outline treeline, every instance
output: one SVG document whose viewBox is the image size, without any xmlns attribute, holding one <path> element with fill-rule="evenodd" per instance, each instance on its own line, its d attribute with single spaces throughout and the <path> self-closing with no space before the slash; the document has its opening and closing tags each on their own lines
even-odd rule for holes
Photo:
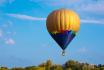
<svg viewBox="0 0 104 70">
<path fill-rule="evenodd" d="M 30 66 L 22 68 L 22 67 L 6 68 L 8 67 L 0 67 L 0 70 L 104 70 L 104 65 L 99 64 L 97 65 L 85 63 L 81 63 L 77 61 L 71 60 L 67 61 L 66 63 L 62 65 L 58 64 L 52 64 L 52 61 L 51 60 L 47 60 L 46 62 L 41 64 L 37 66 Z"/>
</svg>

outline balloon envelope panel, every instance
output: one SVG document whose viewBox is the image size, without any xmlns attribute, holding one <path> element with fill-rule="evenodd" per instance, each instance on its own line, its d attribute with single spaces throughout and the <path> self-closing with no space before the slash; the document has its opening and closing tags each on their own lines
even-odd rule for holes
<svg viewBox="0 0 104 70">
<path fill-rule="evenodd" d="M 54 34 L 50 33 L 50 34 L 53 38 L 64 51 L 66 49 L 68 45 L 72 40 L 75 36 L 76 34 L 72 31 L 66 31 L 62 33 L 58 33 Z"/>
<path fill-rule="evenodd" d="M 49 15 L 47 19 L 47 23 L 46 21 L 47 25 L 46 23 L 48 31 L 51 32 L 60 32 L 68 30 L 73 30 L 71 31 L 77 32 L 79 29 L 80 25 L 80 21 L 78 15 L 73 11 L 65 9 L 59 9 L 61 10 L 56 10 L 54 11 L 50 14 Z"/>
</svg>

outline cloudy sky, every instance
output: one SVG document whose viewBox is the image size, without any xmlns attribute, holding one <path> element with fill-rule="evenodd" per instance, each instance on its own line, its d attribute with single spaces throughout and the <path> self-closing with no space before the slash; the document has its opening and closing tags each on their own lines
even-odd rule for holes
<svg viewBox="0 0 104 70">
<path fill-rule="evenodd" d="M 93 64 L 100 64 L 98 63 L 104 64 L 104 50 L 103 52 L 104 46 L 104 4 L 104 0 L 0 0 L 0 66 L 6 66 L 10 67 L 19 66 L 26 66 L 37 65 L 49 59 L 51 59 L 54 63 L 61 64 L 65 63 L 67 60 L 71 59 L 76 60 L 82 62 L 87 62 Z M 70 9 L 76 12 L 79 16 L 81 20 L 81 25 L 80 29 L 75 38 L 70 44 L 66 50 L 66 56 L 63 57 L 61 54 L 61 49 L 51 37 L 48 33 L 46 27 L 46 19 L 49 13 L 53 11 L 54 10 L 59 9 L 61 8 L 65 8 Z"/>
</svg>

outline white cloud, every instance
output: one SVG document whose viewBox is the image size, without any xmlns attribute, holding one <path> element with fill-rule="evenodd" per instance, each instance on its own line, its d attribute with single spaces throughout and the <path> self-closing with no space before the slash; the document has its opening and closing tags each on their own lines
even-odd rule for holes
<svg viewBox="0 0 104 70">
<path fill-rule="evenodd" d="M 0 38 L 2 38 L 3 34 L 2 30 L 0 28 Z"/>
<path fill-rule="evenodd" d="M 5 28 L 11 27 L 13 23 L 10 21 L 5 22 L 7 23 L 2 24 L 2 27 Z"/>
<path fill-rule="evenodd" d="M 103 21 L 104 23 L 104 20 L 98 20 L 92 19 L 94 20 L 90 19 L 81 19 L 81 23 L 84 24 L 82 23 L 90 24 L 104 24 Z"/>
<path fill-rule="evenodd" d="M 75 2 L 79 2 L 79 0 L 29 0 L 32 2 L 36 3 L 40 3 L 47 6 L 64 6 L 69 5 Z"/>
<path fill-rule="evenodd" d="M 10 35 L 15 35 L 17 33 L 15 32 L 7 31 L 7 34 Z"/>
<path fill-rule="evenodd" d="M 99 13 L 100 12 L 104 12 L 104 0 L 100 0 L 95 3 L 81 4 L 83 5 L 79 6 L 79 9 L 83 11 L 89 11 Z"/>
<path fill-rule="evenodd" d="M 42 21 L 47 19 L 42 17 L 40 18 L 39 18 L 31 16 L 20 14 L 7 14 L 8 16 L 13 17 L 18 19 L 29 20 L 33 20 Z M 104 19 L 99 20 L 101 19 L 97 20 L 98 19 L 81 19 L 81 23 L 84 24 L 82 23 L 93 24 L 104 24 L 103 21 L 104 23 Z"/>
<path fill-rule="evenodd" d="M 0 0 L 0 5 L 4 4 L 6 1 L 7 0 Z"/>
<path fill-rule="evenodd" d="M 9 38 L 5 40 L 5 43 L 8 45 L 14 45 L 15 43 L 15 41 L 11 38 Z"/>
<path fill-rule="evenodd" d="M 8 16 L 20 19 L 25 20 L 35 20 L 39 21 L 42 20 L 46 20 L 46 18 L 42 18 L 34 17 L 26 15 L 20 14 L 7 14 Z"/>
<path fill-rule="evenodd" d="M 12 30 L 8 29 L 12 27 L 12 22 L 10 21 L 5 22 L 7 23 L 2 23 L 0 26 L 0 40 L 4 42 L 5 44 L 10 45 L 14 45 L 15 43 L 15 42 L 12 38 L 12 36 L 16 34 L 16 32 L 14 31 L 10 31 Z"/>
<path fill-rule="evenodd" d="M 47 6 L 53 6 L 66 8 L 70 8 L 76 10 L 89 12 L 93 12 L 97 13 L 102 12 L 103 14 L 104 10 L 104 0 L 51 0 L 53 1 L 49 0 L 43 0 L 45 1 L 41 0 L 36 1 L 38 0 L 29 0 L 35 3 L 40 3 Z"/>
<path fill-rule="evenodd" d="M 78 53 L 84 53 L 88 51 L 87 48 L 83 47 L 82 47 L 78 49 L 77 52 Z"/>
<path fill-rule="evenodd" d="M 14 2 L 16 0 L 0 0 L 0 5 L 5 5 L 3 4 L 9 3 L 10 4 Z"/>
</svg>

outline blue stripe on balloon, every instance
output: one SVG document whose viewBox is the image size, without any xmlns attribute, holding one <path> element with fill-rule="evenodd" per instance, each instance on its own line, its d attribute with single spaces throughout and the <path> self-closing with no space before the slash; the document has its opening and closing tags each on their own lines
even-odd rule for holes
<svg viewBox="0 0 104 70">
<path fill-rule="evenodd" d="M 72 40 L 75 36 L 76 35 L 73 31 L 69 30 L 71 31 L 66 31 L 62 33 L 58 33 L 54 34 L 50 33 L 50 34 L 55 41 L 57 42 L 60 47 L 64 50 L 66 49 L 68 45 Z"/>
</svg>

